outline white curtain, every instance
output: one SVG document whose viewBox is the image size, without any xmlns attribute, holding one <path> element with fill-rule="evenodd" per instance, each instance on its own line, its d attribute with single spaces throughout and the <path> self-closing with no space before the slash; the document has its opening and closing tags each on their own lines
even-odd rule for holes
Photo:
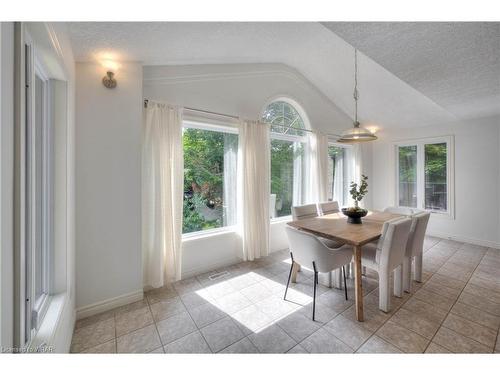
<svg viewBox="0 0 500 375">
<path fill-rule="evenodd" d="M 144 285 L 157 288 L 181 278 L 181 246 L 182 224 L 183 186 L 182 113 L 182 109 L 165 104 L 149 101 L 144 113 L 143 142 L 143 181 L 142 185 L 143 215 L 143 247 Z"/>
<path fill-rule="evenodd" d="M 344 161 L 348 164 L 347 173 L 347 181 L 348 187 L 347 191 L 349 191 L 351 182 L 355 182 L 358 183 L 358 189 L 361 180 L 362 168 L 362 152 L 360 144 L 354 144 L 352 147 L 346 148 L 346 161 Z M 348 193 L 348 202 L 345 202 L 350 206 L 354 205 L 354 202 L 351 197 Z M 363 201 L 359 204 L 363 207 Z"/>
<path fill-rule="evenodd" d="M 238 210 L 240 234 L 242 238 L 243 252 L 243 259 L 250 261 L 269 254 L 269 239 L 270 217 L 269 209 L 270 191 L 270 142 L 269 125 L 260 122 L 250 121 L 241 121 L 240 126 L 240 133 L 238 162 L 239 166 L 238 191 Z"/>
<path fill-rule="evenodd" d="M 292 181 L 293 185 L 292 190 L 292 205 L 297 206 L 303 204 L 303 193 L 302 189 L 303 183 L 303 157 L 300 151 L 300 144 L 296 141 L 293 146 L 294 151 L 293 168 L 293 176 Z"/>
<path fill-rule="evenodd" d="M 353 154 L 354 162 L 353 160 L 354 168 L 354 179 L 358 184 L 358 189 L 361 182 L 361 176 L 363 172 L 362 155 L 362 145 L 360 144 L 355 144 L 353 147 Z M 365 207 L 366 199 L 365 197 L 360 203 L 360 207 Z"/>
<path fill-rule="evenodd" d="M 223 195 L 223 222 L 224 226 L 229 226 L 237 224 L 237 193 L 234 187 L 237 176 L 238 139 L 236 135 L 228 133 L 224 133 L 224 164 Z"/>
<path fill-rule="evenodd" d="M 328 137 L 322 133 L 314 132 L 308 136 L 309 171 L 310 173 L 307 194 L 307 199 L 309 203 L 325 202 L 328 198 Z"/>
</svg>

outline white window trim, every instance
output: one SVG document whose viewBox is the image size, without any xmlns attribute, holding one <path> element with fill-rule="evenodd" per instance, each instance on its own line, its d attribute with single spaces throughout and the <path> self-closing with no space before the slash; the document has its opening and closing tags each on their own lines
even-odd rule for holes
<svg viewBox="0 0 500 375">
<path fill-rule="evenodd" d="M 211 123 L 207 118 L 206 122 L 203 117 L 199 117 L 200 120 L 189 119 L 189 120 L 184 119 L 182 123 L 182 128 L 206 130 L 209 131 L 220 132 L 239 135 L 239 130 L 237 126 L 231 122 L 225 122 Z M 186 233 L 182 233 L 181 238 L 181 242 L 185 242 L 211 236 L 227 233 L 235 233 L 237 225 L 230 225 L 221 227 Z"/>
<path fill-rule="evenodd" d="M 210 237 L 227 233 L 237 233 L 237 225 L 232 225 L 228 226 L 217 228 L 208 229 L 199 231 L 182 234 L 181 242 L 186 242 L 203 238 Z"/>
<path fill-rule="evenodd" d="M 288 215 L 286 216 L 285 216 L 273 218 L 270 219 L 270 223 L 273 224 L 277 223 L 284 222 L 292 221 L 293 219 L 292 215 Z"/>
<path fill-rule="evenodd" d="M 451 219 L 455 219 L 455 190 L 454 139 L 454 135 L 447 135 L 449 136 L 431 137 L 414 139 L 397 141 L 393 142 L 393 150 L 395 181 L 395 198 L 394 205 L 400 208 L 399 203 L 399 155 L 398 148 L 406 146 L 417 146 L 417 209 L 425 210 L 433 215 L 441 217 L 447 217 Z M 438 211 L 425 209 L 425 177 L 424 173 L 425 157 L 425 150 L 424 146 L 427 144 L 435 144 L 438 143 L 446 143 L 447 147 L 447 211 Z"/>
<path fill-rule="evenodd" d="M 53 171 L 49 168 L 51 155 L 48 149 L 52 147 L 51 138 L 48 133 L 50 129 L 50 105 L 49 78 L 41 62 L 38 58 L 36 49 L 32 42 L 28 39 L 26 43 L 30 45 L 33 65 L 30 72 L 30 103 L 31 108 L 28 126 L 32 127 L 31 131 L 33 136 L 34 127 L 35 107 L 35 81 L 37 76 L 43 81 L 43 98 L 42 105 L 43 109 L 42 156 L 41 164 L 44 171 L 42 178 L 42 190 L 49 193 L 49 197 L 43 194 L 41 205 L 42 212 L 46 215 L 42 219 L 42 239 L 43 263 L 42 267 L 43 271 L 42 287 L 43 291 L 42 295 L 37 299 L 35 299 L 35 249 L 36 237 L 35 233 L 36 227 L 35 221 L 36 213 L 26 219 L 31 221 L 31 235 L 33 239 L 30 248 L 30 270 L 27 271 L 30 273 L 30 304 L 31 310 L 29 313 L 31 317 L 30 322 L 30 337 L 33 338 L 39 329 L 44 319 L 50 303 L 51 299 L 50 281 L 51 273 L 52 241 L 53 228 L 51 219 L 53 214 L 51 207 L 51 201 L 52 197 L 50 193 L 53 188 Z M 36 209 L 33 204 L 36 192 L 32 190 L 30 200 L 26 202 L 32 210 Z M 31 173 L 32 185 L 36 183 L 35 169 L 27 173 Z M 35 156 L 33 153 L 31 157 L 33 165 L 36 165 Z M 35 140 L 28 140 L 33 148 Z M 34 189 L 34 185 L 29 188 Z"/>
<path fill-rule="evenodd" d="M 228 123 L 227 125 L 216 124 L 212 124 L 207 122 L 202 122 L 190 120 L 184 120 L 182 124 L 182 128 L 197 129 L 211 131 L 228 133 L 233 134 L 239 134 L 238 128 Z"/>
</svg>

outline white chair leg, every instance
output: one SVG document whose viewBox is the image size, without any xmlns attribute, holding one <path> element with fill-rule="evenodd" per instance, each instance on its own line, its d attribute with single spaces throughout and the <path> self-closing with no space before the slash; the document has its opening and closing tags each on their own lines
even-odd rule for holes
<svg viewBox="0 0 500 375">
<path fill-rule="evenodd" d="M 389 273 L 385 272 L 381 273 L 379 273 L 379 309 L 385 312 L 389 312 L 390 308 L 390 277 Z"/>
<path fill-rule="evenodd" d="M 403 291 L 403 269 L 402 265 L 399 265 L 394 271 L 394 295 L 400 298 L 402 297 Z"/>
<path fill-rule="evenodd" d="M 418 282 L 422 282 L 422 269 L 423 257 L 423 253 L 422 253 L 415 255 L 415 261 L 414 263 L 415 265 L 414 280 Z"/>
<path fill-rule="evenodd" d="M 412 258 L 410 257 L 406 257 L 404 258 L 403 269 L 403 285 L 404 291 L 408 292 L 406 293 L 411 293 L 412 283 L 412 268 L 411 266 L 412 262 Z"/>
</svg>

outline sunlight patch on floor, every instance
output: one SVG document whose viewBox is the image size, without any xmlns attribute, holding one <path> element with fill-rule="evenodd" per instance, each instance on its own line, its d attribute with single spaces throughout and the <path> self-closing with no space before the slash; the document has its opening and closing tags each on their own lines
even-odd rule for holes
<svg viewBox="0 0 500 375">
<path fill-rule="evenodd" d="M 277 281 L 252 271 L 237 275 L 231 278 L 225 278 L 219 282 L 210 285 L 196 291 L 196 294 L 203 298 L 249 330 L 254 333 L 260 332 L 277 322 L 296 312 L 313 301 L 312 297 L 293 288 L 291 284 L 287 294 L 287 301 L 283 300 L 284 291 L 286 286 L 286 282 Z M 238 288 L 232 285 L 243 285 L 244 283 L 248 284 L 247 288 L 262 289 L 263 293 L 270 293 L 267 297 L 258 299 L 258 301 L 252 301 L 243 294 L 241 290 L 246 288 Z M 289 263 L 289 260 L 285 260 L 284 263 Z"/>
</svg>

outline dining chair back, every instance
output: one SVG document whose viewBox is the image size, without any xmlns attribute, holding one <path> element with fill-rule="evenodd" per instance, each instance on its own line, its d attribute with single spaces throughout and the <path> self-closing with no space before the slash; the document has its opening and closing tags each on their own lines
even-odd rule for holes
<svg viewBox="0 0 500 375">
<path fill-rule="evenodd" d="M 430 216 L 429 212 L 422 211 L 412 216 L 412 222 L 406 248 L 403 270 L 403 287 L 406 292 L 411 293 L 412 267 L 412 262 L 415 258 L 415 272 L 414 279 L 420 283 L 422 279 L 422 268 L 423 246 L 426 230 Z"/>
<path fill-rule="evenodd" d="M 404 215 L 408 216 L 414 214 L 414 209 L 407 207 L 399 207 L 392 206 L 384 208 L 384 212 L 386 212 L 396 214 Z"/>
<path fill-rule="evenodd" d="M 405 258 L 406 248 L 408 238 L 412 221 L 409 217 L 391 219 L 383 224 L 381 236 L 377 244 L 370 243 L 362 247 L 362 265 L 372 269 L 378 273 L 379 283 L 379 309 L 387 313 L 390 309 L 390 276 L 394 271 L 394 294 L 401 298 L 403 291 L 403 263 Z"/>
<path fill-rule="evenodd" d="M 294 221 L 299 220 L 316 217 L 318 216 L 317 205 L 315 204 L 306 204 L 308 205 L 294 206 L 292 208 L 292 217 Z"/>
<path fill-rule="evenodd" d="M 382 230 L 382 235 L 379 240 L 377 248 L 379 251 L 379 258 L 377 261 L 382 269 L 386 269 L 391 271 L 403 263 L 404 258 L 406 251 L 406 247 L 412 221 L 410 218 L 398 218 L 384 223 Z"/>
<path fill-rule="evenodd" d="M 339 212 L 339 205 L 337 201 L 327 201 L 329 202 L 324 202 L 319 204 L 321 214 L 324 215 L 326 215 Z"/>
</svg>

